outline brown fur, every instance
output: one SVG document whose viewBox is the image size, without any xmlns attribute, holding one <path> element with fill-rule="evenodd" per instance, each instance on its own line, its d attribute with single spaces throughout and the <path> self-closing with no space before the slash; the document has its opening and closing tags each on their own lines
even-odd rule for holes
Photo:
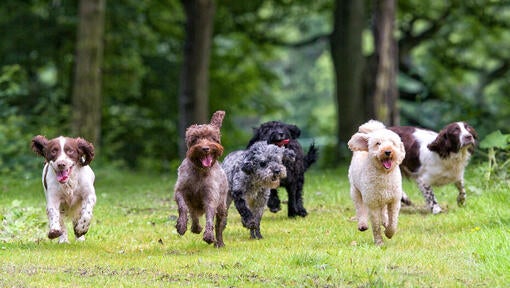
<svg viewBox="0 0 510 288">
<path fill-rule="evenodd" d="M 174 198 L 178 206 L 179 215 L 176 226 L 177 232 L 182 236 L 187 230 L 188 213 L 192 221 L 191 232 L 199 234 L 202 230 L 198 217 L 206 214 L 206 220 L 203 240 L 209 244 L 214 243 L 216 247 L 224 246 L 222 234 L 226 226 L 227 216 L 226 200 L 228 191 L 228 183 L 225 173 L 217 161 L 224 151 L 220 141 L 220 130 L 225 113 L 224 111 L 216 111 L 212 117 L 210 124 L 192 125 L 186 130 L 186 143 L 188 150 L 185 158 L 178 169 L 178 178 L 174 188 Z M 215 229 L 215 237 L 213 231 L 213 225 L 214 217 L 216 217 Z"/>
</svg>

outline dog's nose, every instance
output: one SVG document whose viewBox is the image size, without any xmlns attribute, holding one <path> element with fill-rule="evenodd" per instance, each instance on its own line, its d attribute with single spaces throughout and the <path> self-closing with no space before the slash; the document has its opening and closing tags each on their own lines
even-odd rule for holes
<svg viewBox="0 0 510 288">
<path fill-rule="evenodd" d="M 60 170 L 64 170 L 66 168 L 66 164 L 64 163 L 58 163 L 57 165 Z"/>
<path fill-rule="evenodd" d="M 279 175 L 281 172 L 281 170 L 279 169 L 274 169 L 273 172 L 275 175 Z"/>
<path fill-rule="evenodd" d="M 391 151 L 389 150 L 388 150 L 384 152 L 386 156 L 390 156 L 391 155 Z"/>
<path fill-rule="evenodd" d="M 473 136 L 471 135 L 466 135 L 463 137 L 464 141 L 465 142 L 467 142 L 468 143 L 473 141 Z"/>
<path fill-rule="evenodd" d="M 208 146 L 204 146 L 203 148 L 202 146 L 202 151 L 205 152 L 209 152 L 210 148 Z"/>
</svg>

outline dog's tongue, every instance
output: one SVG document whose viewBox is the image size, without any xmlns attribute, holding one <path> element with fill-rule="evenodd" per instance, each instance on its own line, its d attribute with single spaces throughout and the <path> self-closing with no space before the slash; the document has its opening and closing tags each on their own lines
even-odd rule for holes
<svg viewBox="0 0 510 288">
<path fill-rule="evenodd" d="M 211 167 L 213 160 L 212 154 L 211 156 L 210 154 L 206 156 L 201 160 L 203 166 L 206 167 Z"/>
<path fill-rule="evenodd" d="M 61 183 L 65 182 L 68 179 L 69 175 L 69 169 L 64 170 L 55 172 L 57 173 L 57 181 Z"/>
<path fill-rule="evenodd" d="M 382 161 L 383 166 L 387 169 L 390 169 L 392 165 L 391 159 L 386 159 Z"/>
<path fill-rule="evenodd" d="M 276 142 L 276 145 L 280 147 L 281 147 L 288 144 L 290 141 L 289 139 L 286 139 L 282 140 L 278 142 Z"/>
</svg>

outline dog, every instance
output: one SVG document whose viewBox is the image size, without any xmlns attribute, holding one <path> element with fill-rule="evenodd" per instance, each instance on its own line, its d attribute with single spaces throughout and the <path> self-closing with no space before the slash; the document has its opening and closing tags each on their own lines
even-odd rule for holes
<svg viewBox="0 0 510 288">
<path fill-rule="evenodd" d="M 260 230 L 260 222 L 270 194 L 270 189 L 280 186 L 280 181 L 286 177 L 286 169 L 283 163 L 284 160 L 293 161 L 295 157 L 294 151 L 270 144 L 265 141 L 259 141 L 250 146 L 248 149 L 233 152 L 227 155 L 223 161 L 222 166 L 227 176 L 229 184 L 229 193 L 227 199 L 227 209 L 233 201 L 240 215 L 244 227 L 249 228 L 251 239 L 263 239 Z"/>
<path fill-rule="evenodd" d="M 174 199 L 177 203 L 179 216 L 176 225 L 177 232 L 182 236 L 187 231 L 188 212 L 192 220 L 191 233 L 201 234 L 202 229 L 198 218 L 205 214 L 206 219 L 203 240 L 209 244 L 214 243 L 215 247 L 224 247 L 223 234 L 227 221 L 227 211 L 226 202 L 228 191 L 228 183 L 226 175 L 218 162 L 219 157 L 223 154 L 224 149 L 220 140 L 220 129 L 225 115 L 225 111 L 216 111 L 213 115 L 209 124 L 193 125 L 187 128 L 185 135 L 185 141 L 188 149 L 185 158 L 179 167 L 177 181 L 174 188 Z"/>
<path fill-rule="evenodd" d="M 246 148 L 248 148 L 258 141 L 267 141 L 268 144 L 272 144 L 292 150 L 295 154 L 295 161 L 283 160 L 287 171 L 287 177 L 280 182 L 280 186 L 285 186 L 288 196 L 288 217 L 294 217 L 298 216 L 305 217 L 308 213 L 303 204 L 303 187 L 305 178 L 304 173 L 311 165 L 317 161 L 318 157 L 318 150 L 312 142 L 307 154 L 305 156 L 301 144 L 296 140 L 300 136 L 301 130 L 296 126 L 277 121 L 272 121 L 261 124 L 258 128 L 254 128 L 254 134 Z M 278 196 L 277 189 L 271 189 L 268 205 L 271 212 L 275 213 L 281 210 L 281 202 Z"/>
<path fill-rule="evenodd" d="M 88 232 L 90 226 L 96 201 L 96 197 L 94 184 L 95 176 L 89 165 L 94 157 L 94 145 L 81 138 L 58 137 L 50 140 L 43 136 L 39 135 L 32 138 L 31 147 L 34 152 L 45 158 L 45 162 L 42 174 L 42 182 L 46 198 L 46 210 L 49 222 L 48 239 L 59 238 L 59 243 L 69 243 L 64 217 L 69 216 L 72 220 L 75 236 L 78 241 L 86 240 L 84 235 Z"/>
<path fill-rule="evenodd" d="M 355 206 L 359 232 L 368 229 L 367 219 L 370 218 L 375 244 L 379 246 L 384 244 L 381 233 L 381 224 L 385 227 L 385 235 L 390 240 L 397 230 L 398 218 L 402 195 L 402 179 L 401 172 L 398 167 L 404 159 L 405 155 L 404 145 L 397 134 L 385 128 L 381 122 L 371 120 L 359 127 L 359 132 L 354 134 L 348 142 L 348 147 L 353 153 L 348 172 L 348 176 L 350 183 L 350 194 Z"/>
<path fill-rule="evenodd" d="M 406 156 L 400 167 L 404 175 L 412 179 L 416 182 L 426 201 L 427 206 L 433 214 L 437 214 L 442 211 L 433 192 L 432 186 L 439 186 L 454 183 L 459 192 L 457 199 L 458 206 L 462 206 L 465 204 L 466 194 L 464 186 L 464 172 L 465 168 L 468 164 L 477 142 L 478 135 L 474 128 L 465 122 L 455 122 L 447 125 L 437 133 L 433 131 L 415 127 L 406 126 L 388 127 L 402 138 L 406 151 Z M 412 204 L 405 192 L 402 201 L 407 204 Z"/>
</svg>

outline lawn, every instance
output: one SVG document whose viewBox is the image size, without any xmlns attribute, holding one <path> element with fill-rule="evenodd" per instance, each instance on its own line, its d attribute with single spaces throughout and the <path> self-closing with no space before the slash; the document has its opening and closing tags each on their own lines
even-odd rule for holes
<svg viewBox="0 0 510 288">
<path fill-rule="evenodd" d="M 0 287 L 170 287 L 174 286 L 271 287 L 506 287 L 510 281 L 510 202 L 508 183 L 487 188 L 482 179 L 480 166 L 470 165 L 466 177 L 468 195 L 466 208 L 456 206 L 456 189 L 451 185 L 436 189 L 436 195 L 445 212 L 439 215 L 429 215 L 422 207 L 424 201 L 414 184 L 405 179 L 404 188 L 417 206 L 403 209 L 399 219 L 399 230 L 392 240 L 385 239 L 384 247 L 375 247 L 371 232 L 357 232 L 356 223 L 350 220 L 354 213 L 350 198 L 346 167 L 334 170 L 312 170 L 307 175 L 304 198 L 309 214 L 306 218 L 288 219 L 286 215 L 286 204 L 278 214 L 265 213 L 261 224 L 262 240 L 249 240 L 249 231 L 242 227 L 239 216 L 233 206 L 229 211 L 228 224 L 224 234 L 225 248 L 217 249 L 201 240 L 201 236 L 187 232 L 183 237 L 177 234 L 174 227 L 178 209 L 172 199 L 175 175 L 155 175 L 97 169 L 96 178 L 97 203 L 91 228 L 84 242 L 76 242 L 71 235 L 69 244 L 59 244 L 46 238 L 47 226 L 42 189 L 38 175 L 24 178 L 4 177 L 0 180 L 0 263 Z M 281 198 L 286 199 L 286 191 L 280 190 Z"/>
</svg>

